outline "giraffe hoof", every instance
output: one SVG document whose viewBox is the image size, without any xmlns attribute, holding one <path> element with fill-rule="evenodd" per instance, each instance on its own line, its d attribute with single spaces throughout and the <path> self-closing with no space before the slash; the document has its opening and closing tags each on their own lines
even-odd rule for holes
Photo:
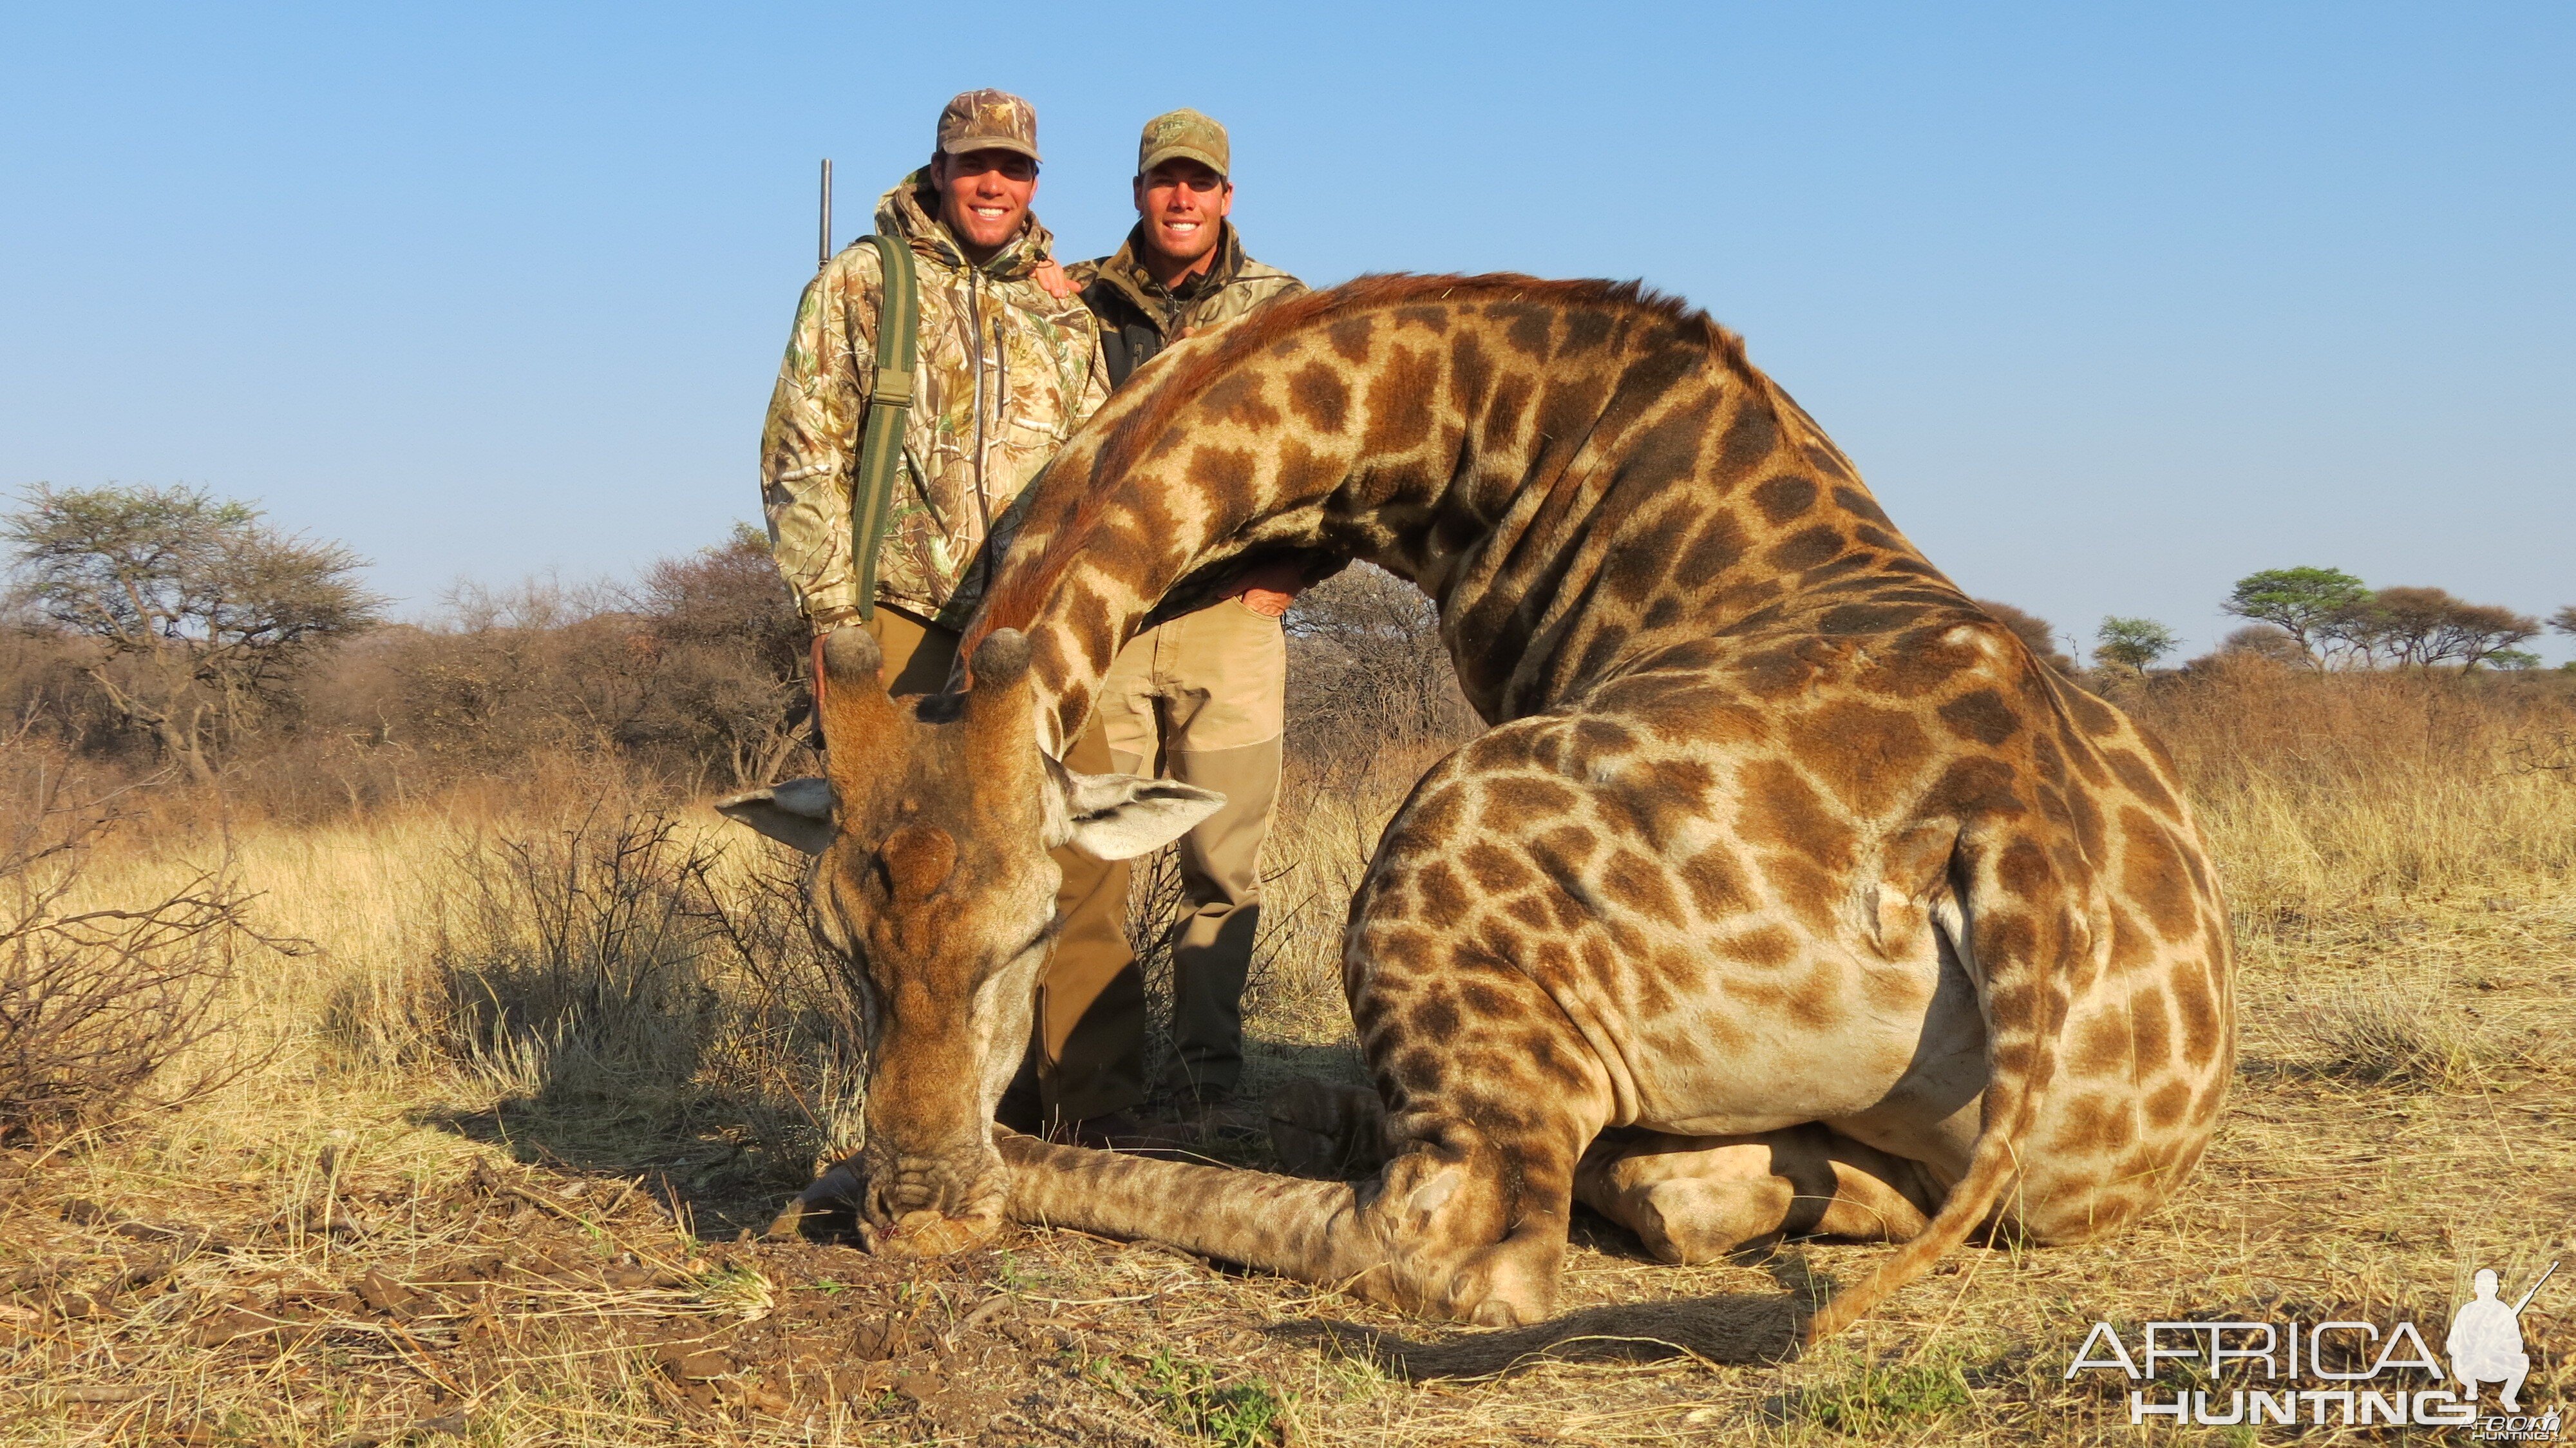
<svg viewBox="0 0 2576 1448">
<path fill-rule="evenodd" d="M 1637 1218 L 1634 1227 L 1642 1243 L 1657 1260 L 1680 1265 L 1694 1265 L 1720 1260 L 1744 1238 L 1725 1229 L 1724 1201 L 1711 1201 L 1717 1195 L 1698 1182 L 1657 1183 L 1636 1206 Z"/>
<path fill-rule="evenodd" d="M 1490 1327 L 1506 1327 L 1527 1325 L 1541 1320 L 1537 1314 L 1525 1312 L 1516 1304 L 1498 1299 L 1490 1299 L 1476 1307 L 1469 1319 L 1475 1326 Z"/>
</svg>

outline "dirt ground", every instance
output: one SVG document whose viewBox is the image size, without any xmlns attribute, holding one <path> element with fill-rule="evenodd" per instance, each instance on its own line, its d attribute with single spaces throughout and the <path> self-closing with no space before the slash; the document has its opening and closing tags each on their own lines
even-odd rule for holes
<svg viewBox="0 0 2576 1448">
<path fill-rule="evenodd" d="M 706 1123 L 663 1136 L 664 1160 L 605 1162 L 574 1120 L 434 1109 L 357 1081 L 298 1117 L 204 1110 L 105 1150 L 0 1161 L 0 1440 L 34 1444 L 752 1443 L 1231 1444 L 1664 1442 L 2111 1443 L 2360 1440 L 2362 1429 L 2133 1429 L 2118 1378 L 2063 1376 L 2090 1324 L 2168 1318 L 2414 1320 L 2435 1343 L 2476 1267 L 2496 1267 L 2513 1293 L 2576 1247 L 2576 1079 L 2564 1051 L 2576 987 L 2576 900 L 2493 898 L 2433 910 L 2296 925 L 2249 940 L 2239 1094 L 2217 1146 L 2183 1198 L 2144 1226 L 2095 1247 L 1963 1250 L 1846 1339 L 1799 1360 L 1788 1348 L 1803 1305 L 1868 1268 L 1884 1247 L 1802 1242 L 1701 1269 L 1659 1266 L 1607 1223 L 1581 1220 L 1557 1319 L 1538 1328 L 1469 1332 L 1399 1319 L 1328 1291 L 1223 1269 L 1164 1246 L 1016 1230 L 993 1249 L 917 1265 L 826 1242 L 755 1240 L 785 1188 Z M 2525 1402 L 2566 1407 L 2576 1288 L 2564 1270 L 2522 1318 L 2535 1364 Z M 2473 1046 L 2450 1063 L 2372 1055 L 2372 1031 Z M 1337 1048 L 1279 1041 L 1263 1057 L 1270 1075 L 1335 1066 Z M 2396 1000 L 2355 990 L 2398 971 L 2441 983 L 2446 995 Z M 2465 1430 L 2377 1430 L 2400 1441 L 2464 1441 Z M 2450 1024 L 2406 1021 L 2408 1009 L 2459 1012 Z"/>
</svg>

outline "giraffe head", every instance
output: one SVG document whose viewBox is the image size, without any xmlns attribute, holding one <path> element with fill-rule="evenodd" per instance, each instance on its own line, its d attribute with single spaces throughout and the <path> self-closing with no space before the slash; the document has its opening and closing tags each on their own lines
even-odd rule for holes
<svg viewBox="0 0 2576 1448">
<path fill-rule="evenodd" d="M 1071 773 L 1038 747 L 1027 638 L 1014 630 L 994 633 L 973 654 L 973 686 L 959 693 L 891 698 L 880 679 L 880 650 L 863 630 L 844 627 L 825 640 L 822 720 L 829 772 L 720 800 L 723 813 L 817 857 L 809 890 L 826 938 L 839 954 L 869 1033 L 861 1225 L 872 1239 L 899 1250 L 944 1251 L 998 1229 L 1008 1177 L 991 1140 L 991 1117 L 1028 1041 L 1034 986 L 1056 928 L 1054 898 L 1062 875 L 1048 851 L 1065 845 L 1099 859 L 1131 858 L 1167 843 L 1223 803 L 1220 795 L 1174 783 Z"/>
</svg>

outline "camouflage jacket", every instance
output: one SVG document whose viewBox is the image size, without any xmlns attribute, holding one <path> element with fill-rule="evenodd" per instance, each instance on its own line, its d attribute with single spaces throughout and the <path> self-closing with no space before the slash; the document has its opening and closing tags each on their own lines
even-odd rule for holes
<svg viewBox="0 0 2576 1448">
<path fill-rule="evenodd" d="M 1122 385 L 1130 374 L 1190 330 L 1201 330 L 1242 317 L 1272 301 L 1301 294 L 1308 289 L 1296 277 L 1248 258 L 1233 225 L 1226 221 L 1215 260 L 1207 272 L 1184 280 L 1177 289 L 1165 289 L 1135 257 L 1140 245 L 1138 230 L 1133 229 L 1117 253 L 1067 269 L 1086 305 L 1098 319 L 1113 386 Z"/>
<path fill-rule="evenodd" d="M 1056 299 L 1033 279 L 1052 242 L 1033 216 L 1023 235 L 981 268 L 969 265 L 936 217 L 926 172 L 915 172 L 881 198 L 875 217 L 879 233 L 905 238 L 917 262 L 921 309 L 916 385 L 878 563 L 876 598 L 959 628 L 978 605 L 989 566 L 977 559 L 989 542 L 996 556 L 1017 526 L 1012 505 L 1057 447 L 1105 400 L 1110 382 L 1095 322 L 1078 298 Z M 777 561 L 809 623 L 836 619 L 857 607 L 851 494 L 868 394 L 873 383 L 883 267 L 875 246 L 856 243 L 836 256 L 804 290 L 761 440 L 764 503 Z"/>
</svg>

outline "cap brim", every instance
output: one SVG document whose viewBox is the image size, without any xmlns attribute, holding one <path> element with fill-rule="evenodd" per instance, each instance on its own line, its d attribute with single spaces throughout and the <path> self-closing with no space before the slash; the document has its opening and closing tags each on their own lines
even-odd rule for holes
<svg viewBox="0 0 2576 1448">
<path fill-rule="evenodd" d="M 1157 166 L 1174 159 L 1185 159 L 1198 162 L 1224 178 L 1228 175 L 1228 167 L 1217 158 L 1198 148 L 1175 145 L 1155 151 L 1140 164 L 1138 175 L 1148 174 Z"/>
<path fill-rule="evenodd" d="M 1013 138 L 993 137 L 961 137 L 940 146 L 941 153 L 952 155 L 962 155 L 981 150 L 1004 150 L 1024 155 L 1035 161 L 1043 161 L 1034 145 Z"/>
</svg>

